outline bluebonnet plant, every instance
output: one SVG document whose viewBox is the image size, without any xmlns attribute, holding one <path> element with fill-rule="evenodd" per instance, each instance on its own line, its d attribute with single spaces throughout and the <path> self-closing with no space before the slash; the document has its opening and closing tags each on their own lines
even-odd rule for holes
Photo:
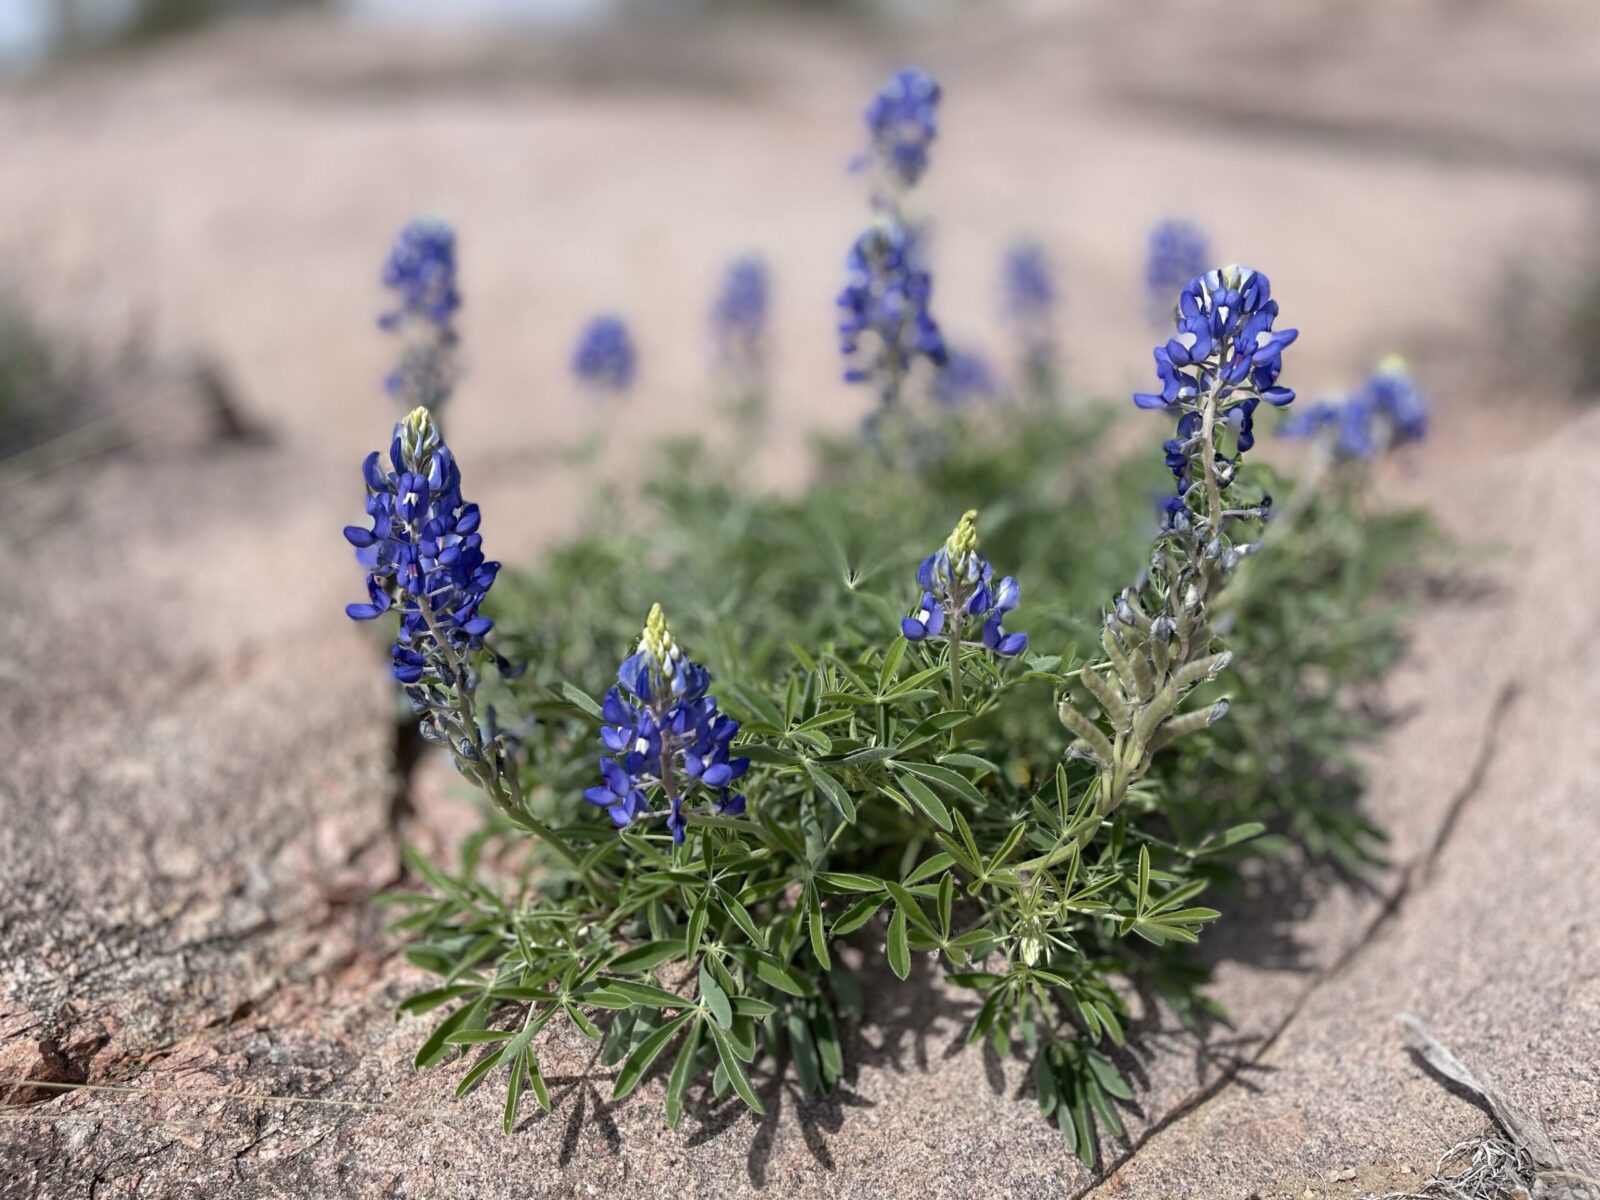
<svg viewBox="0 0 1600 1200">
<path fill-rule="evenodd" d="M 869 429 L 877 430 L 885 413 L 897 406 L 905 380 L 915 360 L 921 357 L 942 368 L 947 353 L 940 329 L 930 310 L 932 279 L 924 261 L 924 233 L 902 210 L 901 197 L 926 170 L 928 147 L 936 133 L 936 109 L 941 90 L 935 81 L 920 70 L 908 69 L 898 73 L 885 84 L 867 110 L 866 121 L 872 141 L 872 153 L 867 161 L 876 165 L 873 193 L 874 221 L 854 242 L 847 257 L 847 284 L 838 296 L 840 349 L 846 360 L 845 380 L 876 385 L 880 410 L 867 420 Z"/>
<path fill-rule="evenodd" d="M 979 551 L 976 510 L 966 511 L 943 546 L 923 560 L 916 575 L 923 592 L 915 613 L 902 619 L 901 631 L 909 641 L 919 641 L 945 633 L 954 648 L 962 643 L 963 626 L 970 621 L 980 624 L 982 645 L 1002 657 L 1015 657 L 1027 647 L 1027 634 L 1005 631 L 1002 622 L 1021 599 L 1018 581 L 1008 576 L 995 583 L 992 565 Z"/>
<path fill-rule="evenodd" d="M 932 278 L 921 260 L 920 232 L 894 217 L 883 215 L 855 241 L 847 260 L 848 281 L 838 298 L 840 346 L 847 360 L 846 381 L 876 383 L 884 409 L 895 405 L 906 376 L 918 358 L 943 367 L 949 355 L 940 329 L 930 310 Z"/>
<path fill-rule="evenodd" d="M 1259 543 L 1231 544 L 1230 523 L 1264 521 L 1271 498 L 1247 506 L 1234 501 L 1235 464 L 1218 451 L 1218 435 L 1229 424 L 1241 453 L 1251 440 L 1249 417 L 1261 399 L 1287 405 L 1294 393 L 1278 384 L 1283 349 L 1295 339 L 1294 331 L 1272 329 L 1278 310 L 1264 275 L 1235 265 L 1192 280 L 1182 291 L 1177 314 L 1179 335 L 1155 351 L 1164 392 L 1133 396 L 1139 408 L 1162 408 L 1179 413 L 1179 435 L 1164 444 L 1167 465 L 1180 482 L 1146 573 L 1138 585 L 1124 589 L 1104 618 L 1101 642 L 1107 660 L 1084 666 L 1078 679 L 1100 708 L 1100 722 L 1091 721 L 1068 695 L 1060 699 L 1059 718 L 1077 736 L 1068 752 L 1095 765 L 1100 775 L 1095 814 L 1102 819 L 1114 811 L 1148 770 L 1154 753 L 1174 740 L 1214 722 L 1227 712 L 1226 699 L 1190 712 L 1179 711 L 1184 699 L 1198 685 L 1216 678 L 1232 659 L 1226 650 L 1217 651 L 1209 609 L 1237 566 Z M 1197 505 L 1189 481 L 1204 482 Z"/>
<path fill-rule="evenodd" d="M 764 261 L 758 255 L 746 254 L 735 258 L 728 266 L 710 313 L 711 330 L 719 362 L 725 367 L 743 373 L 759 373 L 764 361 L 764 344 L 769 314 L 770 296 L 769 272 Z"/>
<path fill-rule="evenodd" d="M 1368 461 L 1380 453 L 1424 438 L 1428 423 L 1428 406 L 1399 357 L 1388 357 L 1359 390 L 1341 400 L 1322 400 L 1286 420 L 1279 428 L 1280 436 L 1311 440 L 1322 446 L 1335 461 Z"/>
<path fill-rule="evenodd" d="M 392 671 L 419 716 L 424 737 L 450 749 L 459 769 L 503 804 L 510 804 L 515 790 L 514 772 L 509 769 L 510 740 L 498 729 L 491 709 L 480 722 L 475 710 L 476 664 L 494 622 L 480 611 L 500 566 L 483 555 L 479 508 L 462 497 L 460 472 L 429 411 L 419 406 L 395 427 L 386 465 L 376 450 L 363 463 L 370 526 L 348 525 L 343 532 L 367 570 L 368 602 L 347 605 L 346 614 L 358 621 L 373 620 L 393 611 L 399 618 L 398 632 L 390 649 Z"/>
<path fill-rule="evenodd" d="M 908 189 L 917 183 L 927 168 L 929 148 L 937 133 L 937 107 L 942 94 L 939 84 L 927 73 L 915 68 L 907 68 L 899 71 L 886 81 L 867 108 L 865 118 L 871 141 L 870 153 L 861 163 L 873 167 L 884 185 L 895 190 Z"/>
<path fill-rule="evenodd" d="M 1048 400 L 1055 390 L 1055 340 L 1053 326 L 1058 298 L 1058 292 L 1044 248 L 1033 241 L 1021 241 L 1012 246 L 1002 262 L 1002 306 L 1004 316 L 1019 345 L 1025 392 L 1037 400 Z"/>
<path fill-rule="evenodd" d="M 932 390 L 933 400 L 943 408 L 950 410 L 962 409 L 974 403 L 994 400 L 999 394 L 999 385 L 988 359 L 978 351 L 953 349 L 948 351 L 946 363 L 935 378 Z"/>
<path fill-rule="evenodd" d="M 638 648 L 619 667 L 617 684 L 607 693 L 602 708 L 601 744 L 607 754 L 600 759 L 601 783 L 583 793 L 590 803 L 605 809 L 617 828 L 625 828 L 649 814 L 648 790 L 659 786 L 668 803 L 666 824 L 676 843 L 683 843 L 687 822 L 682 806 L 697 794 L 707 797 L 712 815 L 737 816 L 745 811 L 745 797 L 730 786 L 747 771 L 749 758 L 730 756 L 731 744 L 740 723 L 720 712 L 715 697 L 708 695 L 709 673 L 685 656 L 669 632 L 660 604 L 652 606 Z"/>
<path fill-rule="evenodd" d="M 383 285 L 393 293 L 393 306 L 379 315 L 379 326 L 404 338 L 400 360 L 385 381 L 387 391 L 409 408 L 421 406 L 436 411 L 449 399 L 460 372 L 455 352 L 459 338 L 453 322 L 462 302 L 457 284 L 455 233 L 448 224 L 434 218 L 419 218 L 402 227 L 384 264 L 381 277 Z"/>
<path fill-rule="evenodd" d="M 572 370 L 580 381 L 597 392 L 619 394 L 627 391 L 633 383 L 637 369 L 637 353 L 626 323 L 617 315 L 603 314 L 593 318 L 581 331 L 573 353 Z"/>
<path fill-rule="evenodd" d="M 1145 276 L 1145 282 L 1153 317 L 1159 320 L 1163 317 L 1172 295 L 1188 281 L 1204 273 L 1210 266 L 1210 249 L 1208 236 L 1197 225 L 1187 220 L 1166 219 L 1152 226 L 1148 240 Z"/>
</svg>

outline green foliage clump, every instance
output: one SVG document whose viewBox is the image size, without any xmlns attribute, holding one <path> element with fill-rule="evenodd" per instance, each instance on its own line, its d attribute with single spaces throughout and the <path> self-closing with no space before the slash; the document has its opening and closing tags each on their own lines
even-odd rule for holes
<svg viewBox="0 0 1600 1200">
<path fill-rule="evenodd" d="M 1179 954 L 1219 912 L 1198 902 L 1268 856 L 1299 855 L 1356 868 L 1376 849 L 1378 834 L 1358 813 L 1353 747 L 1376 723 L 1358 695 L 1400 647 L 1392 584 L 1427 532 L 1419 517 L 1376 513 L 1333 488 L 1293 505 L 1294 529 L 1268 532 L 1262 553 L 1190 569 L 1156 556 L 1160 462 L 1117 460 L 1106 415 L 1037 409 L 981 426 L 954 420 L 923 435 L 898 465 L 864 442 L 822 446 L 820 476 L 794 496 L 752 488 L 712 447 L 668 445 L 637 498 L 603 498 L 587 531 L 496 586 L 497 651 L 527 664 L 527 677 L 490 695 L 500 728 L 521 730 L 513 802 L 494 805 L 453 873 L 411 856 L 428 890 L 395 894 L 412 961 L 442 978 L 402 1006 L 412 1014 L 449 1009 L 416 1056 L 420 1067 L 475 1053 L 457 1094 L 506 1072 L 508 1130 L 525 1091 L 550 1104 L 534 1042 L 550 1022 L 563 1019 L 600 1044 L 622 1098 L 662 1064 L 667 1118 L 674 1127 L 696 1094 L 762 1107 L 752 1073 L 791 1070 L 807 1093 L 829 1093 L 850 1073 L 844 1024 L 864 1019 L 862 983 L 838 951 L 846 941 L 905 981 L 921 956 L 973 997 L 969 1040 L 1032 1059 L 1041 1109 L 1088 1164 L 1134 1094 L 1115 1061 L 1133 1018 L 1129 997 L 1154 988 L 1194 1021 L 1206 1011 L 1201 972 Z M 617 830 L 580 796 L 594 782 L 599 701 L 654 603 L 672 618 L 675 639 L 710 672 L 719 706 L 742 723 L 735 752 L 751 759 L 745 816 L 692 815 L 681 846 L 655 821 Z M 1010 623 L 1031 633 L 1031 649 L 1017 660 L 902 637 L 899 623 L 917 599 L 916 565 L 967 508 L 980 510 L 983 554 L 1025 587 Z M 1259 467 L 1233 488 L 1253 494 L 1293 490 Z M 1179 629 L 1172 643 L 1149 631 L 1168 612 Z"/>
</svg>

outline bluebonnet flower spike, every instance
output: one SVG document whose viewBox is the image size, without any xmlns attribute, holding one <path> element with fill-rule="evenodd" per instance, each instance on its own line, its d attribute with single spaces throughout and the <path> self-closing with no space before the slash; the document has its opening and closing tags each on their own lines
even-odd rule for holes
<svg viewBox="0 0 1600 1200">
<path fill-rule="evenodd" d="M 994 372 L 986 358 L 979 352 L 952 350 L 934 382 L 932 392 L 934 402 L 943 408 L 952 410 L 964 408 L 973 403 L 994 400 L 1000 392 Z"/>
<path fill-rule="evenodd" d="M 1254 445 L 1253 414 L 1262 401 L 1281 407 L 1293 401 L 1294 392 L 1278 383 L 1284 350 L 1298 338 L 1297 329 L 1273 329 L 1279 310 L 1266 275 L 1234 264 L 1194 278 L 1182 289 L 1174 316 L 1176 335 L 1153 350 L 1161 392 L 1135 393 L 1132 400 L 1139 408 L 1164 410 L 1177 416 L 1176 438 L 1166 444 L 1167 462 L 1178 481 L 1178 496 L 1185 496 L 1191 481 L 1186 476 L 1201 444 L 1215 427 L 1231 428 L 1240 456 Z M 1220 518 L 1218 489 L 1237 467 L 1237 460 L 1207 453 L 1205 514 L 1214 521 Z"/>
<path fill-rule="evenodd" d="M 580 381 L 597 392 L 620 394 L 631 388 L 637 369 L 637 353 L 627 326 L 620 317 L 607 314 L 594 317 L 582 330 L 574 350 L 572 362 L 573 372 Z"/>
<path fill-rule="evenodd" d="M 666 824 L 676 842 L 683 842 L 687 825 L 683 805 L 698 794 L 706 797 L 712 815 L 736 815 L 745 811 L 745 798 L 730 787 L 748 769 L 749 758 L 730 756 L 730 746 L 740 724 L 720 712 L 715 698 L 707 694 L 710 678 L 707 672 L 684 655 L 668 628 L 659 603 L 651 609 L 637 649 L 619 667 L 618 684 L 608 691 L 602 707 L 601 745 L 606 754 L 600 760 L 602 783 L 585 791 L 585 800 L 606 810 L 616 827 L 627 827 L 650 813 L 648 793 L 658 787 L 668 801 Z"/>
<path fill-rule="evenodd" d="M 916 68 L 906 68 L 899 71 L 884 83 L 867 108 L 865 118 L 871 141 L 870 162 L 888 186 L 898 189 L 910 188 L 917 183 L 927 168 L 929 147 L 937 134 L 937 109 L 942 89 L 930 75 Z"/>
<path fill-rule="evenodd" d="M 896 401 L 902 382 L 917 359 L 921 358 L 943 367 L 949 355 L 938 325 L 930 311 L 932 276 L 921 261 L 920 235 L 911 227 L 891 216 L 883 215 L 857 239 L 847 258 L 848 283 L 838 297 L 840 348 L 847 361 L 846 381 L 874 383 L 886 408 Z"/>
<path fill-rule="evenodd" d="M 1386 358 L 1358 391 L 1340 400 L 1323 400 L 1286 420 L 1278 429 L 1282 437 L 1308 439 L 1322 445 L 1336 462 L 1367 461 L 1381 453 L 1424 438 L 1428 423 L 1428 406 L 1398 355 Z"/>
<path fill-rule="evenodd" d="M 768 319 L 770 285 L 767 267 L 759 256 L 743 254 L 729 264 L 711 311 L 711 329 L 719 360 L 725 365 L 743 368 L 759 366 Z"/>
<path fill-rule="evenodd" d="M 978 550 L 977 511 L 968 509 L 941 548 L 921 562 L 917 580 L 923 591 L 915 612 L 902 620 L 901 631 L 909 641 L 920 641 L 945 633 L 953 642 L 960 639 L 962 626 L 970 620 L 981 625 L 983 646 L 1004 657 L 1013 657 L 1027 648 L 1027 634 L 1004 631 L 1002 619 L 1018 605 L 1021 588 L 1012 576 L 994 582 L 992 565 Z"/>
<path fill-rule="evenodd" d="M 396 679 L 413 685 L 427 676 L 452 684 L 459 673 L 460 656 L 479 649 L 493 622 L 478 611 L 500 567 L 483 556 L 479 508 L 462 499 L 459 471 L 429 411 L 419 406 L 396 427 L 389 454 L 390 469 L 386 471 L 376 451 L 364 463 L 371 528 L 348 526 L 344 532 L 368 570 L 369 603 L 348 605 L 347 614 L 356 620 L 369 620 L 395 608 L 401 617 L 400 632 L 392 648 Z"/>
<path fill-rule="evenodd" d="M 393 306 L 379 315 L 379 326 L 404 338 L 400 361 L 384 382 L 389 393 L 407 405 L 436 411 L 450 398 L 460 370 L 454 354 L 459 338 L 453 321 L 462 303 L 457 282 L 455 233 L 447 223 L 431 218 L 417 218 L 401 229 L 384 264 L 381 283 L 394 294 Z"/>
<path fill-rule="evenodd" d="M 1158 318 L 1164 313 L 1171 298 L 1186 282 L 1204 273 L 1210 265 L 1209 241 L 1204 231 L 1191 221 L 1169 219 L 1158 222 L 1151 230 L 1148 241 L 1145 280 L 1152 311 Z"/>
</svg>

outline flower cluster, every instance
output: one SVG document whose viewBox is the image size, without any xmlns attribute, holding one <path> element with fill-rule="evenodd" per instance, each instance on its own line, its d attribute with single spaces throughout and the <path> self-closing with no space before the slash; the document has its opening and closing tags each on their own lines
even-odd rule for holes
<svg viewBox="0 0 1600 1200">
<path fill-rule="evenodd" d="M 754 254 L 739 256 L 729 264 L 712 307 L 710 325 L 718 359 L 725 367 L 745 372 L 756 372 L 762 366 L 764 337 L 769 314 L 769 277 L 766 263 Z"/>
<path fill-rule="evenodd" d="M 392 649 L 393 673 L 402 684 L 413 685 L 427 678 L 455 684 L 465 654 L 481 649 L 493 622 L 478 611 L 500 567 L 483 555 L 479 507 L 462 499 L 460 470 L 427 409 L 418 407 L 396 426 L 389 454 L 391 470 L 385 468 L 376 450 L 363 463 L 371 528 L 347 526 L 343 533 L 368 571 L 369 602 L 347 605 L 347 615 L 356 620 L 371 620 L 393 609 L 400 614 L 400 628 Z"/>
<path fill-rule="evenodd" d="M 1164 410 L 1178 414 L 1176 436 L 1165 444 L 1167 463 L 1178 483 L 1177 494 L 1167 508 L 1170 515 L 1179 516 L 1186 505 L 1190 463 L 1199 440 L 1209 436 L 1214 425 L 1227 425 L 1233 432 L 1241 455 L 1254 445 L 1253 414 L 1262 400 L 1280 408 L 1294 400 L 1294 391 L 1278 384 L 1283 350 L 1299 336 L 1295 329 L 1274 330 L 1278 311 L 1266 275 L 1235 264 L 1194 278 L 1183 289 L 1174 315 L 1177 335 L 1153 351 L 1162 391 L 1134 394 L 1133 401 L 1139 408 Z M 1225 485 L 1238 463 L 1218 454 L 1212 483 Z"/>
<path fill-rule="evenodd" d="M 1368 460 L 1381 453 L 1424 438 L 1429 420 L 1427 404 L 1399 357 L 1385 359 L 1359 391 L 1341 400 L 1318 402 L 1282 423 L 1280 436 L 1313 440 L 1325 445 L 1335 459 L 1341 461 Z"/>
<path fill-rule="evenodd" d="M 953 643 L 960 643 L 962 627 L 969 619 L 981 623 L 983 646 L 1006 658 L 1022 653 L 1029 641 L 1025 633 L 1004 631 L 1003 618 L 1017 606 L 1021 593 L 1016 579 L 1008 576 L 994 583 L 992 566 L 978 550 L 977 510 L 967 510 L 943 546 L 920 563 L 917 579 L 923 591 L 916 613 L 902 619 L 902 632 L 909 641 L 919 641 L 945 633 Z"/>
<path fill-rule="evenodd" d="M 431 218 L 419 218 L 408 223 L 399 233 L 383 266 L 381 281 L 394 295 L 393 306 L 379 315 L 379 326 L 405 338 L 400 360 L 385 382 L 387 391 L 408 406 L 436 409 L 449 399 L 459 373 L 454 351 L 459 339 L 453 321 L 462 301 L 457 286 L 455 233 L 447 223 Z"/>
<path fill-rule="evenodd" d="M 1158 222 L 1151 230 L 1148 241 L 1145 280 L 1152 312 L 1159 316 L 1164 313 L 1171 296 L 1188 281 L 1204 273 L 1208 268 L 1210 256 L 1209 240 L 1203 230 L 1189 221 L 1168 219 Z"/>
<path fill-rule="evenodd" d="M 866 109 L 865 118 L 871 140 L 871 155 L 866 161 L 875 166 L 883 179 L 894 188 L 905 189 L 915 185 L 927 168 L 929 147 L 937 134 L 937 108 L 941 95 L 940 85 L 928 74 L 914 67 L 899 70 L 884 84 Z"/>
<path fill-rule="evenodd" d="M 921 261 L 921 240 L 917 230 L 894 218 L 883 216 L 858 238 L 847 257 L 848 282 L 838 297 L 840 346 L 849 363 L 844 376 L 848 382 L 879 382 L 887 403 L 892 403 L 907 372 L 918 357 L 942 367 L 949 356 L 939 326 L 929 310 L 933 279 Z"/>
<path fill-rule="evenodd" d="M 729 786 L 746 772 L 750 759 L 729 757 L 731 744 L 740 723 L 720 712 L 715 698 L 707 694 L 709 674 L 683 654 L 667 627 L 660 605 L 651 608 L 638 648 L 618 669 L 618 684 L 607 693 L 602 709 L 601 743 L 608 755 L 600 759 L 601 784 L 584 791 L 586 801 L 606 809 L 616 827 L 626 827 L 649 812 L 647 789 L 659 786 L 669 802 L 666 824 L 676 842 L 683 842 L 687 823 L 682 807 L 697 788 L 708 796 L 711 814 L 731 816 L 745 812 L 745 798 Z"/>
<path fill-rule="evenodd" d="M 1015 243 L 1006 253 L 1002 269 L 1002 290 L 1004 311 L 1008 317 L 1027 331 L 1047 324 L 1052 318 L 1057 300 L 1057 291 L 1047 256 L 1039 244 L 1029 241 Z"/>
<path fill-rule="evenodd" d="M 948 352 L 946 363 L 934 381 L 932 395 L 936 405 L 949 410 L 961 409 L 972 403 L 993 400 L 999 395 L 999 386 L 994 372 L 987 358 L 979 352 L 953 349 Z"/>
<path fill-rule="evenodd" d="M 628 327 L 620 317 L 607 314 L 594 317 L 581 332 L 573 354 L 572 371 L 583 384 L 599 392 L 617 394 L 623 393 L 632 385 L 637 369 L 637 355 Z"/>
</svg>

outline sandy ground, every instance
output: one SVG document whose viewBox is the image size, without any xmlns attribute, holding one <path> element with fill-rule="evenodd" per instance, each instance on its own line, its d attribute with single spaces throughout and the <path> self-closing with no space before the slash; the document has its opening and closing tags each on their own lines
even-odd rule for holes
<svg viewBox="0 0 1600 1200">
<path fill-rule="evenodd" d="M 1508 263 L 1570 259 L 1587 231 L 1600 150 L 1600 11 L 1582 3 L 1407 3 L 1247 8 L 1041 4 L 896 30 L 795 22 L 543 41 L 350 35 L 314 18 L 225 29 L 136 58 L 88 63 L 0 93 L 0 252 L 33 297 L 100 344 L 141 328 L 161 361 L 214 355 L 271 444 L 220 447 L 170 412 L 149 382 L 125 389 L 138 447 L 0 486 L 9 513 L 0 633 L 0 868 L 0 1074 L 139 1086 L 150 1095 L 13 1093 L 0 1195 L 937 1195 L 1298 1196 L 1346 1168 L 1402 1180 L 1488 1120 L 1406 1058 L 1391 1017 L 1411 1008 L 1539 1111 L 1573 1155 L 1600 1158 L 1594 693 L 1593 419 L 1580 425 L 1537 367 L 1538 342 L 1506 343 L 1495 321 Z M 1226 1046 L 1153 1038 L 1141 1111 L 1105 1180 L 1084 1173 L 1037 1120 L 1010 1069 L 961 1053 L 958 1000 L 930 988 L 885 996 L 854 1050 L 862 1068 L 845 1100 L 816 1106 L 769 1094 L 769 1120 L 706 1112 L 686 1135 L 667 1135 L 653 1094 L 614 1108 L 579 1046 L 550 1047 L 559 1105 L 508 1140 L 489 1134 L 488 1094 L 452 1109 L 449 1079 L 410 1071 L 415 1031 L 387 1014 L 416 976 L 392 955 L 360 898 L 393 875 L 396 838 L 432 836 L 433 812 L 396 819 L 389 691 L 371 646 L 338 615 L 357 584 L 336 529 L 357 511 L 356 462 L 393 420 L 379 386 L 389 349 L 372 328 L 375 268 L 393 228 L 418 210 L 444 214 L 461 229 L 468 375 L 451 422 L 502 558 L 526 555 L 576 517 L 582 481 L 533 460 L 592 421 L 564 371 L 573 332 L 592 310 L 632 317 L 644 348 L 643 387 L 616 424 L 621 454 L 661 432 L 707 421 L 703 311 L 722 259 L 747 247 L 767 254 L 778 282 L 779 430 L 759 454 L 774 482 L 802 477 L 801 432 L 855 421 L 864 401 L 839 381 L 830 332 L 842 251 L 862 217 L 858 182 L 845 173 L 864 97 L 903 60 L 935 69 L 948 91 L 933 173 L 916 202 L 937 221 L 938 310 L 954 340 L 997 351 L 994 264 L 1014 235 L 1039 237 L 1058 259 L 1067 295 L 1062 340 L 1078 387 L 1114 395 L 1148 371 L 1138 260 L 1151 218 L 1190 214 L 1214 231 L 1221 253 L 1267 269 L 1300 340 L 1291 370 L 1303 392 L 1339 388 L 1390 348 L 1410 350 L 1439 399 L 1438 436 L 1392 491 L 1431 503 L 1462 537 L 1504 546 L 1476 600 L 1443 601 L 1419 621 L 1412 654 L 1390 687 L 1411 718 L 1377 757 L 1371 808 L 1395 836 L 1393 865 L 1369 894 L 1331 893 L 1298 928 L 1294 968 L 1226 964 L 1217 988 L 1240 1022 Z M 334 1100 L 336 1105 L 225 1101 L 205 1088 Z"/>
</svg>

